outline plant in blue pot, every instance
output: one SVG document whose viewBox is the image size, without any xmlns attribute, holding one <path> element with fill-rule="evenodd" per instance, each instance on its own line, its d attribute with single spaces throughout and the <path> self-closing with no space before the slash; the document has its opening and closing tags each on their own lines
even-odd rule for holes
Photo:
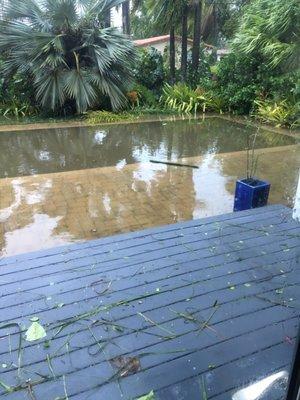
<svg viewBox="0 0 300 400">
<path fill-rule="evenodd" d="M 246 178 L 241 179 L 237 180 L 236 185 L 234 203 L 234 211 L 240 211 L 255 208 L 262 207 L 267 205 L 270 189 L 270 183 L 255 177 L 258 161 L 258 156 L 255 155 L 255 146 L 257 135 L 259 134 L 259 129 L 251 138 L 248 134 L 247 159 L 247 169 Z M 252 144 L 250 140 L 252 137 Z"/>
</svg>

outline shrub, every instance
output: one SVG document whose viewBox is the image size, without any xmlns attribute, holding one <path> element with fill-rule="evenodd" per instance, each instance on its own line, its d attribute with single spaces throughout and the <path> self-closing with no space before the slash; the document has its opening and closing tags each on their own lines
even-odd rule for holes
<svg viewBox="0 0 300 400">
<path fill-rule="evenodd" d="M 240 114 L 248 114 L 252 110 L 254 101 L 262 90 L 257 81 L 258 65 L 257 61 L 249 57 L 241 56 L 232 53 L 220 60 L 216 73 L 217 77 L 216 88 L 220 96 L 226 104 L 228 110 Z"/>
<path fill-rule="evenodd" d="M 214 96 L 212 92 L 206 91 L 202 88 L 198 87 L 196 90 L 187 85 L 182 83 L 172 86 L 166 83 L 163 89 L 163 94 L 160 101 L 167 108 L 175 110 L 180 113 L 186 113 L 188 114 L 192 112 L 205 111 L 215 111 L 222 112 L 223 106 L 223 102 L 221 98 L 217 96 Z"/>
<path fill-rule="evenodd" d="M 259 56 L 255 57 L 242 55 L 238 53 L 231 53 L 219 62 L 213 72 L 216 72 L 216 82 L 208 82 L 207 87 L 223 100 L 226 110 L 239 114 L 248 114 L 254 111 L 255 105 L 255 100 L 265 101 L 267 99 L 274 103 L 279 103 L 284 99 L 289 103 L 296 103 L 299 98 L 299 93 L 297 93 L 297 82 L 299 82 L 299 73 L 295 72 L 283 74 L 279 69 L 270 69 Z M 267 102 L 268 106 L 271 103 Z"/>
<path fill-rule="evenodd" d="M 138 118 L 138 116 L 127 112 L 117 113 L 106 111 L 91 111 L 86 114 L 86 122 L 89 124 L 98 125 L 96 124 L 107 123 L 111 123 L 124 121 L 133 120 Z"/>
<path fill-rule="evenodd" d="M 207 52 L 201 46 L 200 54 L 200 58 L 199 65 L 197 73 L 194 72 L 194 69 L 192 65 L 192 56 L 191 52 L 188 53 L 187 70 L 187 82 L 191 87 L 195 88 L 204 81 L 208 80 L 212 77 L 211 70 L 211 62 L 212 64 L 211 56 L 207 54 Z"/>
<path fill-rule="evenodd" d="M 129 92 L 126 95 L 128 99 L 131 106 L 133 107 L 137 105 L 138 105 L 139 101 L 139 99 L 137 91 L 133 90 Z"/>
<path fill-rule="evenodd" d="M 21 102 L 17 99 L 13 99 L 8 102 L 0 104 L 0 114 L 4 117 L 8 118 L 12 117 L 17 118 L 23 117 L 32 116 L 37 114 L 37 109 L 29 104 L 29 102 Z"/>
<path fill-rule="evenodd" d="M 255 103 L 257 109 L 255 114 L 262 122 L 275 124 L 278 127 L 286 126 L 291 127 L 295 126 L 300 124 L 300 104 L 293 104 L 289 103 L 285 100 L 278 102 L 274 102 L 269 100 L 265 101 L 260 101 L 256 100 Z"/>
<path fill-rule="evenodd" d="M 34 85 L 30 75 L 24 75 L 18 74 L 7 76 L 3 76 L 3 60 L 0 60 L 0 114 L 3 116 L 8 118 L 13 117 L 18 118 L 20 117 L 31 116 L 37 113 L 37 110 L 34 91 Z"/>
<path fill-rule="evenodd" d="M 135 76 L 137 83 L 142 85 L 151 90 L 157 91 L 161 90 L 164 80 L 163 56 L 154 48 L 151 48 L 147 50 L 144 49 L 140 50 L 136 69 L 134 71 Z"/>
<path fill-rule="evenodd" d="M 153 107 L 157 104 L 158 100 L 154 93 L 146 87 L 140 84 L 135 84 L 132 89 L 128 94 L 131 98 L 129 96 L 129 100 L 132 105 L 132 106 L 149 107 Z"/>
</svg>

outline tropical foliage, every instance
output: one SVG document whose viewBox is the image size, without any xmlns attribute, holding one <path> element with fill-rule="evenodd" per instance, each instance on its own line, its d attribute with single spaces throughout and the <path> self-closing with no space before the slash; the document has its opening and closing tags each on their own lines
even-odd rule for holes
<svg viewBox="0 0 300 400">
<path fill-rule="evenodd" d="M 158 91 L 162 88 L 165 78 L 164 63 L 162 54 L 158 52 L 155 48 L 151 48 L 148 50 L 144 49 L 140 50 L 134 71 L 135 79 L 138 83 L 153 91 Z"/>
<path fill-rule="evenodd" d="M 0 104 L 0 113 L 3 117 L 10 118 L 8 117 L 13 117 L 17 119 L 21 117 L 29 116 L 33 116 L 37 113 L 37 109 L 35 107 L 31 106 L 29 102 L 25 101 L 24 102 L 20 102 L 18 98 L 12 98 L 14 99 L 10 99 L 9 103 L 7 102 Z"/>
<path fill-rule="evenodd" d="M 234 41 L 234 49 L 245 54 L 255 56 L 260 55 L 271 69 L 280 66 L 286 69 L 292 69 L 299 68 L 300 62 L 300 2 L 297 0 L 284 1 L 280 0 L 253 0 L 246 9 L 242 19 L 241 24 Z"/>
<path fill-rule="evenodd" d="M 90 123 L 113 122 L 135 118 L 145 113 L 161 112 L 166 113 L 226 112 L 251 115 L 265 122 L 281 126 L 294 126 L 299 124 L 300 96 L 300 0 L 217 0 L 97 0 L 6 0 L 3 4 L 3 12 L 0 22 L 0 113 L 6 117 L 19 117 L 51 112 L 61 115 L 82 112 Z M 155 49 L 135 51 L 130 35 L 141 37 L 170 34 L 169 48 L 163 55 Z M 220 47 L 225 44 L 230 50 L 230 54 L 218 61 L 214 50 L 209 54 L 205 49 L 204 42 Z M 111 26 L 111 9 L 116 6 L 122 14 L 122 29 L 125 35 Z M 176 34 L 182 37 L 180 48 L 175 46 Z"/>
<path fill-rule="evenodd" d="M 203 89 L 199 87 L 197 89 L 193 89 L 184 83 L 180 83 L 173 86 L 166 84 L 163 90 L 163 94 L 161 98 L 161 101 L 164 105 L 167 108 L 175 110 L 180 113 L 184 113 L 189 114 L 193 113 L 211 111 L 216 111 L 222 113 L 224 105 L 222 99 L 216 96 L 211 92 Z"/>
<path fill-rule="evenodd" d="M 81 113 L 97 103 L 99 97 L 109 97 L 113 109 L 120 109 L 126 101 L 125 90 L 131 79 L 131 65 L 135 54 L 132 42 L 113 28 L 105 28 L 105 17 L 111 8 L 122 3 L 122 0 L 7 0 L 4 5 L 3 18 L 0 23 L 0 51 L 5 61 L 3 68 L 7 76 L 16 74 L 25 75 L 32 80 L 35 90 L 36 99 L 43 108 L 54 110 L 65 108 Z"/>
<path fill-rule="evenodd" d="M 157 97 L 155 94 L 155 92 L 140 84 L 135 84 L 132 89 L 132 91 L 127 94 L 127 98 L 129 94 L 133 95 L 131 98 L 131 104 L 141 107 L 155 107 L 157 104 Z"/>
<path fill-rule="evenodd" d="M 227 106 L 227 110 L 239 114 L 247 114 L 251 112 L 253 108 L 253 103 L 256 98 L 260 96 L 264 96 L 265 92 L 264 88 L 266 84 L 267 73 L 265 65 L 258 59 L 236 53 L 232 53 L 227 56 L 217 65 L 216 72 L 216 81 L 214 84 L 214 91 L 218 93 L 223 99 Z"/>
<path fill-rule="evenodd" d="M 278 103 L 270 101 L 260 101 L 256 100 L 255 104 L 257 108 L 255 115 L 264 123 L 273 123 L 276 127 L 289 126 L 300 126 L 300 104 L 293 104 L 289 103 L 285 100 L 283 100 Z"/>
<path fill-rule="evenodd" d="M 95 125 L 103 123 L 113 123 L 135 119 L 137 118 L 137 115 L 131 113 L 125 112 L 120 112 L 116 113 L 107 111 L 92 111 L 87 113 L 85 120 L 88 124 Z"/>
</svg>

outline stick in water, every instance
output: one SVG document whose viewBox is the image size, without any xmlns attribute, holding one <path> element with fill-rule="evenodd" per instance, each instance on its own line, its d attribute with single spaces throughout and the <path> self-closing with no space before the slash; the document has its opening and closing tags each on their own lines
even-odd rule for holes
<svg viewBox="0 0 300 400">
<path fill-rule="evenodd" d="M 182 164 L 173 162 L 163 161 L 154 160 L 150 160 L 151 163 L 162 164 L 170 165 L 173 166 L 186 167 L 190 168 L 199 169 L 199 167 L 195 165 Z"/>
</svg>

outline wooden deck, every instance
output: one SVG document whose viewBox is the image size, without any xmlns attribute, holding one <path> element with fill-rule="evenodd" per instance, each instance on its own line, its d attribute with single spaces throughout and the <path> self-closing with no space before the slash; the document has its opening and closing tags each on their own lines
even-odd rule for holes
<svg viewBox="0 0 300 400">
<path fill-rule="evenodd" d="M 291 211 L 281 206 L 271 206 L 266 208 L 182 223 L 53 249 L 0 260 L 0 313 L 1 317 L 0 344 L 0 397 L 14 400 L 25 399 L 48 400 L 61 399 L 123 400 L 135 399 L 154 390 L 156 400 L 195 400 L 201 399 L 228 400 L 239 387 L 290 365 L 300 313 L 299 263 L 300 225 L 291 220 Z M 35 315 L 46 331 L 48 336 L 36 342 L 26 342 L 24 333 Z M 271 400 L 283 399 L 282 387 Z"/>
</svg>

